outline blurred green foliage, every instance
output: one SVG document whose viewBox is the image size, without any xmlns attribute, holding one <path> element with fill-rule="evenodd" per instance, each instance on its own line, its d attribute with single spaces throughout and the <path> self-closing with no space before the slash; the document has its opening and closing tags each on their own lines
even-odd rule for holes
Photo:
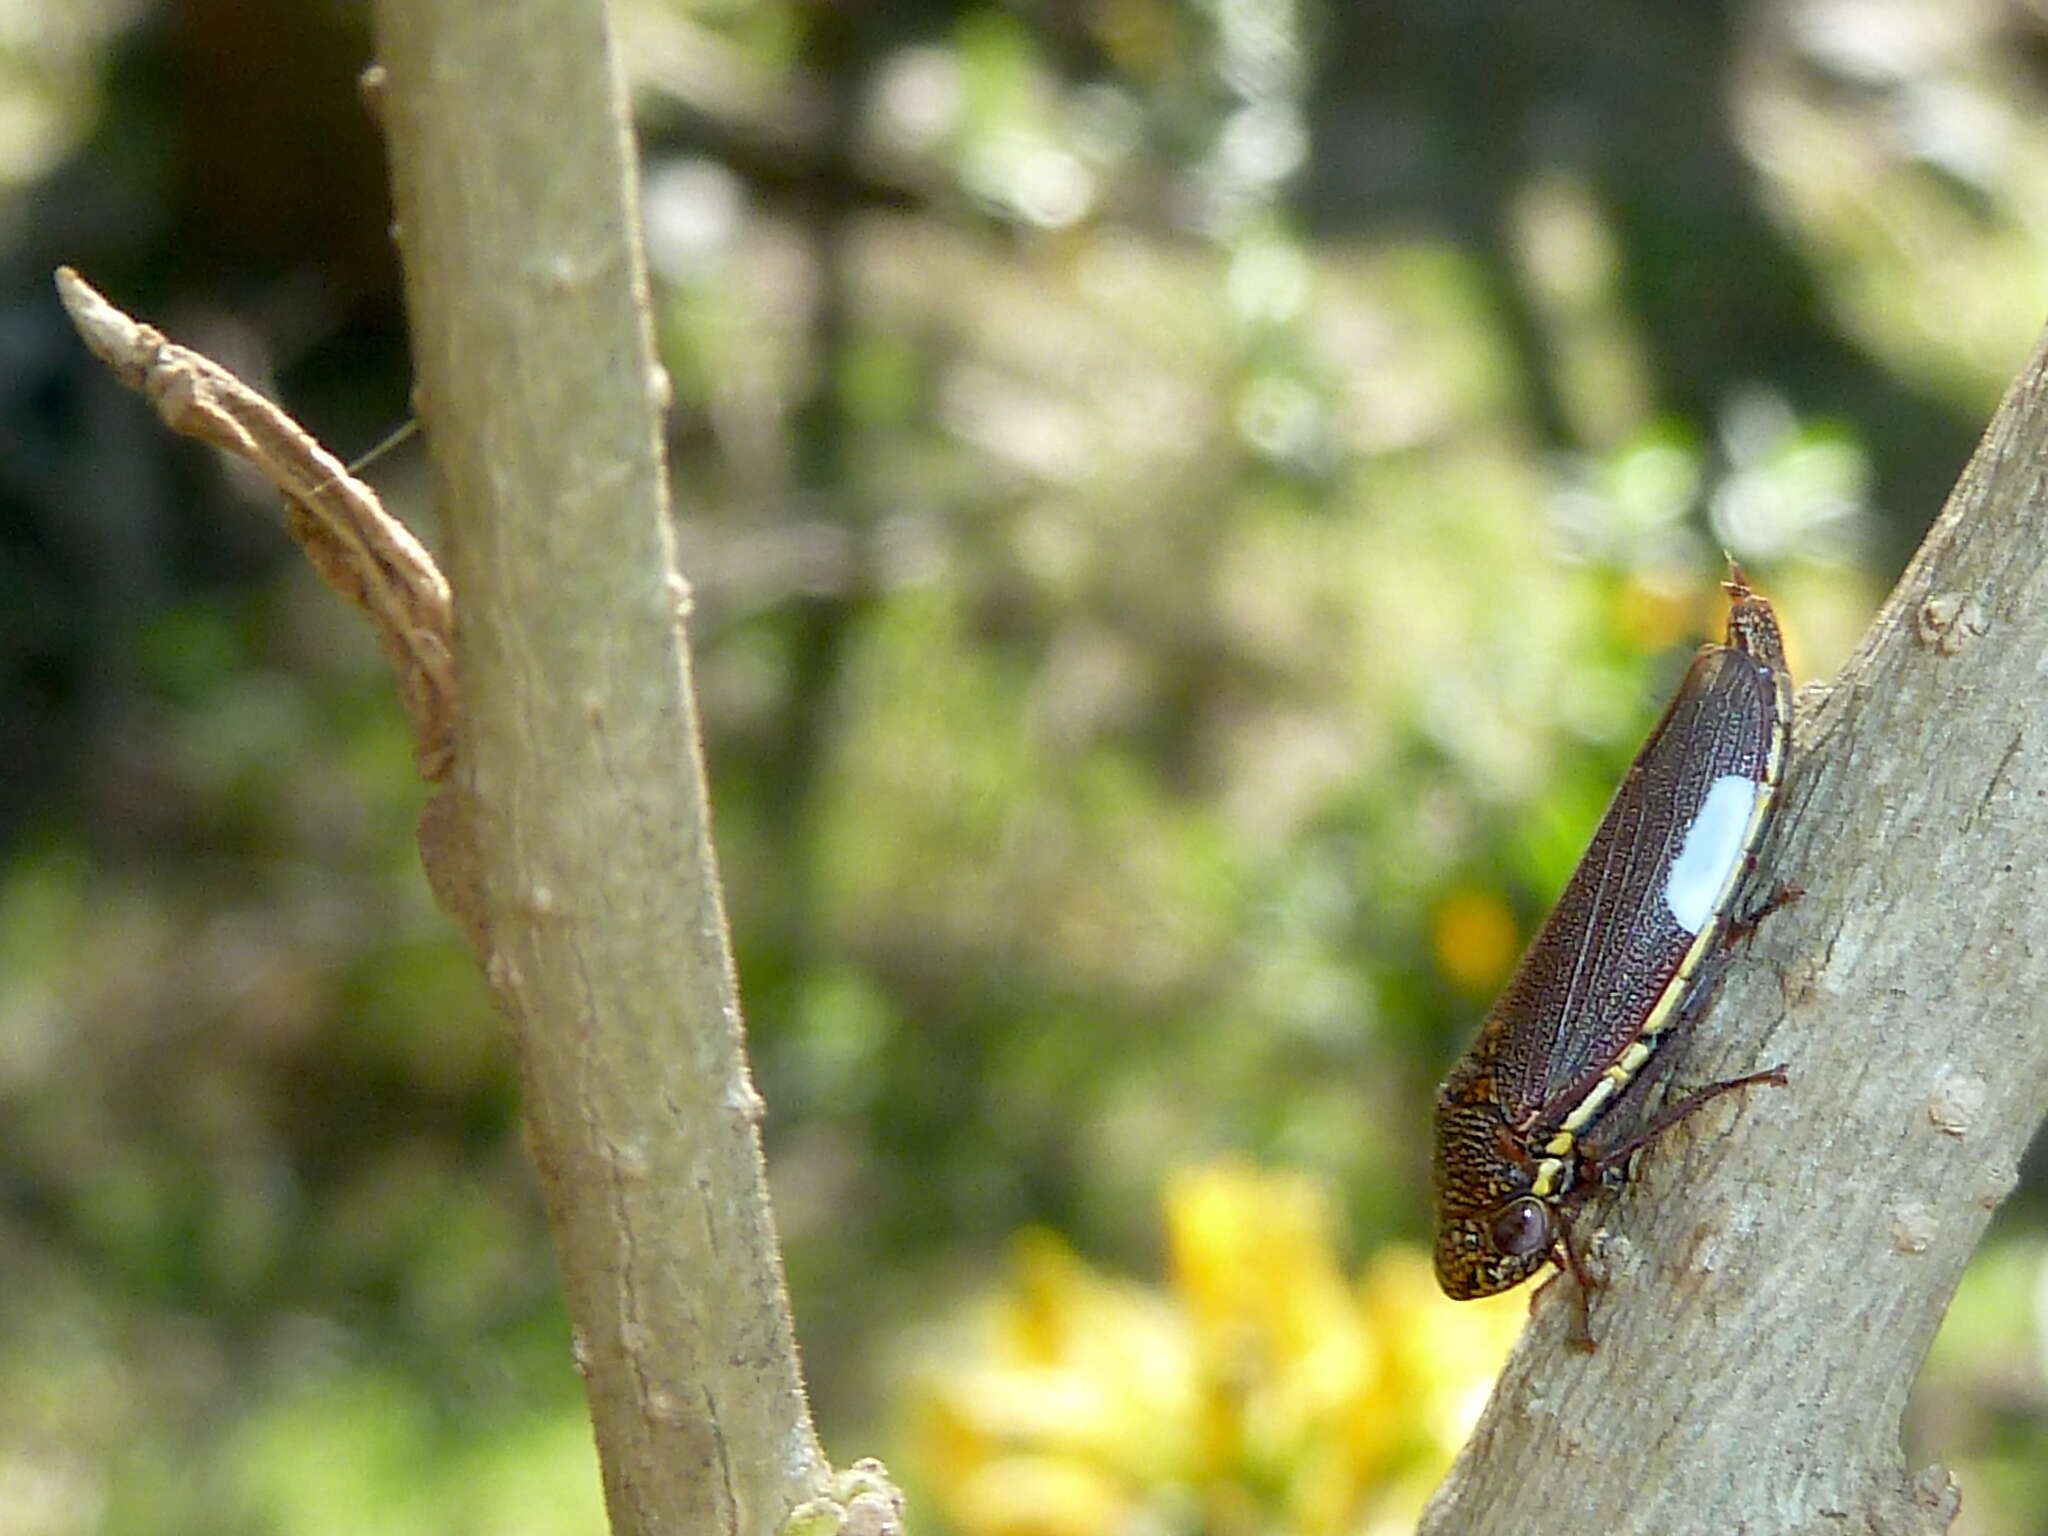
<svg viewBox="0 0 2048 1536">
<path fill-rule="evenodd" d="M 1428 1094 L 1557 887 L 1686 651 L 1715 623 L 1720 551 L 1743 557 L 1785 613 L 1802 676 L 1834 665 L 1943 494 L 2040 319 L 2048 31 L 2033 10 L 1978 0 L 1788 0 L 1772 6 L 1311 6 L 1295 0 L 1104 0 L 1078 7 L 632 0 L 615 8 L 644 136 L 646 224 L 675 399 L 671 445 L 720 840 L 798 1321 L 829 1444 L 839 1460 L 897 1448 L 899 1386 L 999 1274 L 1012 1232 L 1049 1227 L 1098 1268 L 1154 1274 L 1159 1191 L 1222 1153 L 1315 1171 L 1362 1256 L 1423 1232 Z M 0 1532 L 596 1531 L 602 1516 L 551 1256 L 519 1141 L 515 1073 L 474 973 L 416 875 L 409 743 L 370 642 L 298 566 L 259 496 L 158 431 L 84 356 L 53 313 L 47 269 L 72 260 L 122 302 L 263 376 L 341 452 L 376 441 L 408 388 L 375 148 L 351 84 L 370 47 L 353 11 L 314 0 L 9 1 L 0 172 L 8 191 L 0 477 Z M 1959 1463 L 1973 1533 L 2028 1532 L 2046 1504 L 2038 1199 L 2023 1196 L 1965 1289 L 1915 1410 L 1924 1451 Z M 417 457 L 371 471 L 410 521 L 432 534 Z"/>
</svg>

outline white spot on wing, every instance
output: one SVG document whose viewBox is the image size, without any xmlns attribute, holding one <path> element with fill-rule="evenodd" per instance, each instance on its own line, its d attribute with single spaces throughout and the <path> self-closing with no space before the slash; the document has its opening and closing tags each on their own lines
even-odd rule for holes
<svg viewBox="0 0 2048 1536">
<path fill-rule="evenodd" d="M 1696 935 L 1707 924 L 1741 860 L 1758 786 L 1743 775 L 1724 775 L 1714 781 L 1687 831 L 1682 846 L 1667 875 L 1664 892 L 1666 902 L 1678 923 L 1687 931 Z"/>
</svg>

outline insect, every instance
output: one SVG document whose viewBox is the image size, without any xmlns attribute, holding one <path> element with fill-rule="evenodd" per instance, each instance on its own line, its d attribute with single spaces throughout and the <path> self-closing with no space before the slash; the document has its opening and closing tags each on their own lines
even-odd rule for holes
<svg viewBox="0 0 2048 1536">
<path fill-rule="evenodd" d="M 1673 1102 L 1638 1135 L 1602 1142 L 1601 1133 L 1634 1121 L 1655 1074 L 1644 1074 L 1660 1043 L 1693 1016 L 1710 993 L 1730 941 L 1797 890 L 1781 889 L 1745 920 L 1731 911 L 1771 822 L 1787 753 L 1791 710 L 1789 677 L 1774 611 L 1730 561 L 1726 642 L 1703 647 L 1617 791 L 1577 868 L 1463 1057 L 1437 1093 L 1433 1173 L 1437 1207 L 1435 1274 L 1449 1297 L 1469 1299 L 1505 1291 L 1553 1261 L 1579 1281 L 1574 1344 L 1592 1349 L 1586 1294 L 1591 1285 L 1571 1223 L 1572 1210 L 1596 1189 L 1622 1180 L 1633 1153 L 1716 1096 L 1753 1084 L 1786 1082 L 1782 1067 L 1716 1084 Z"/>
</svg>

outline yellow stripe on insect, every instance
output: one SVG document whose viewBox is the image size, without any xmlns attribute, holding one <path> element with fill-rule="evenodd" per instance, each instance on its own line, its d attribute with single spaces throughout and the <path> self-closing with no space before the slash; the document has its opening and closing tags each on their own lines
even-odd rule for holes
<svg viewBox="0 0 2048 1536">
<path fill-rule="evenodd" d="M 1565 1130 L 1575 1133 L 1583 1128 L 1626 1081 L 1614 1079 L 1610 1070 L 1601 1076 L 1581 1101 L 1561 1122 Z"/>
<path fill-rule="evenodd" d="M 1543 1149 L 1555 1157 L 1568 1156 L 1575 1138 L 1618 1092 L 1626 1088 L 1651 1058 L 1661 1032 L 1667 1027 L 1707 952 L 1718 942 L 1725 923 L 1725 910 L 1747 870 L 1747 860 L 1738 860 L 1727 874 L 1712 906 L 1713 915 L 1698 931 L 1675 972 L 1646 1017 L 1636 1037 L 1561 1122 L 1562 1133 Z M 1767 818 L 1773 799 L 1779 754 L 1778 739 L 1774 739 L 1765 782 L 1757 784 L 1749 822 L 1745 829 L 1744 846 L 1753 846 L 1758 829 Z"/>
</svg>

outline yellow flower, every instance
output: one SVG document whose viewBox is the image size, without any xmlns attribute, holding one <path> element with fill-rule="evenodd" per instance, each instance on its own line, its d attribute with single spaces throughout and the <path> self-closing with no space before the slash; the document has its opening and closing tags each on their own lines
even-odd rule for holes
<svg viewBox="0 0 2048 1536">
<path fill-rule="evenodd" d="M 1458 1305 L 1438 1294 L 1421 1252 L 1384 1249 L 1355 1287 L 1339 1271 L 1328 1199 L 1308 1178 L 1226 1163 L 1173 1178 L 1164 1198 L 1171 1277 L 1165 1292 L 1096 1274 L 1051 1234 L 1029 1233 L 1017 1243 L 1012 1286 L 985 1303 L 969 1352 L 929 1368 L 915 1400 L 914 1459 L 947 1518 L 967 1536 L 1106 1536 L 1199 1529 L 1211 1536 L 1354 1536 L 1407 1529 L 1466 1432 L 1525 1314 L 1520 1297 Z"/>
<path fill-rule="evenodd" d="M 1490 996 L 1496 992 L 1518 954 L 1521 940 L 1512 914 L 1497 892 L 1466 888 L 1452 892 L 1435 910 L 1431 919 L 1432 947 L 1439 969 L 1453 985 L 1471 996 Z"/>
</svg>

